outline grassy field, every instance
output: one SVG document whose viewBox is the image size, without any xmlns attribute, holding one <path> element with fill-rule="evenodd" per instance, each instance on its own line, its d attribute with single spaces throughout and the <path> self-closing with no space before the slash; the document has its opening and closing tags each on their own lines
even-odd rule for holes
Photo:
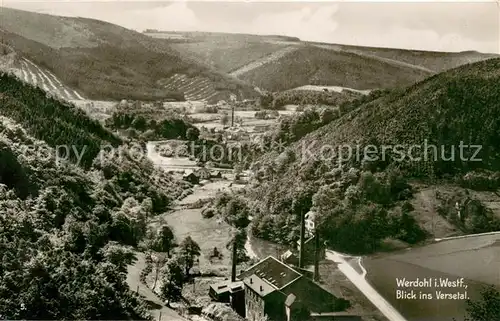
<svg viewBox="0 0 500 321">
<path fill-rule="evenodd" d="M 228 273 L 230 265 L 230 252 L 225 248 L 231 237 L 232 227 L 215 217 L 206 219 L 201 216 L 201 209 L 180 209 L 157 218 L 151 223 L 154 226 L 160 226 L 163 222 L 169 225 L 173 229 L 175 237 L 179 242 L 186 237 L 189 236 L 200 245 L 202 254 L 200 258 L 198 269 L 204 273 L 212 272 L 216 272 L 224 275 Z M 214 197 L 218 191 L 228 188 L 230 182 L 226 181 L 221 181 L 208 184 L 204 186 L 194 187 L 194 193 L 177 203 L 180 205 L 185 205 L 209 197 Z M 223 255 L 222 259 L 210 261 L 208 256 L 213 250 L 216 246 Z"/>
<path fill-rule="evenodd" d="M 229 188 L 230 182 L 226 180 L 221 180 L 215 181 L 202 186 L 197 187 L 195 193 L 189 195 L 176 203 L 182 205 L 191 204 L 196 202 L 200 200 L 214 198 L 219 191 L 225 190 Z"/>
<path fill-rule="evenodd" d="M 204 273 L 214 271 L 220 273 L 226 273 L 230 266 L 230 252 L 225 248 L 230 239 L 231 227 L 225 223 L 216 218 L 204 219 L 201 215 L 201 209 L 189 209 L 185 210 L 180 210 L 165 216 L 164 220 L 173 230 L 176 237 L 179 241 L 188 236 L 189 236 L 200 245 L 202 254 L 200 258 L 198 269 Z M 223 259 L 210 262 L 207 256 L 216 246 L 223 255 Z"/>
<path fill-rule="evenodd" d="M 438 187 L 424 187 L 414 193 L 414 196 L 411 202 L 415 209 L 415 212 L 419 214 L 415 218 L 420 226 L 431 235 L 437 238 L 441 238 L 454 235 L 458 233 L 458 229 L 444 218 L 438 214 L 437 210 L 440 204 L 436 197 L 436 190 L 442 192 L 446 189 L 442 186 Z"/>
</svg>

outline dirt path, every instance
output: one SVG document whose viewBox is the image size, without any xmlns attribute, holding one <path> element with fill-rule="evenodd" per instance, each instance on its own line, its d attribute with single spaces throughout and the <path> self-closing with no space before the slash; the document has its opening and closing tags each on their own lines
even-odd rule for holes
<svg viewBox="0 0 500 321">
<path fill-rule="evenodd" d="M 419 65 L 412 64 L 405 62 L 393 59 L 382 57 L 375 55 L 356 50 L 347 50 L 337 45 L 331 44 L 312 44 L 315 46 L 321 48 L 335 51 L 340 52 L 350 53 L 381 61 L 390 64 L 419 70 L 434 75 L 435 71 Z"/>
<path fill-rule="evenodd" d="M 297 46 L 290 46 L 279 50 L 269 55 L 257 60 L 251 62 L 242 67 L 241 67 L 234 71 L 229 74 L 234 77 L 238 77 L 245 73 L 262 66 L 263 65 L 277 60 L 295 51 L 300 47 Z"/>
<path fill-rule="evenodd" d="M 214 218 L 208 219 L 203 219 L 201 215 L 201 209 L 183 209 L 182 207 L 195 202 L 200 199 L 214 196 L 220 190 L 229 190 L 230 181 L 215 181 L 203 186 L 199 186 L 195 187 L 193 193 L 178 201 L 173 206 L 177 209 L 172 212 L 167 212 L 156 217 L 149 222 L 149 225 L 157 226 L 163 223 L 165 223 L 171 226 L 177 239 L 180 240 L 189 234 L 200 245 L 203 254 L 217 246 L 225 254 L 223 260 L 217 264 L 208 262 L 206 257 L 202 254 L 200 260 L 199 267 L 209 267 L 214 269 L 218 269 L 229 266 L 229 254 L 225 246 L 228 241 L 230 233 L 230 227 Z M 188 319 L 182 317 L 174 310 L 165 306 L 160 298 L 147 286 L 140 281 L 140 274 L 145 265 L 144 253 L 137 253 L 137 261 L 128 267 L 127 281 L 132 291 L 137 291 L 138 288 L 140 294 L 151 307 L 151 313 L 157 321 L 161 314 L 161 321 L 183 321 Z M 148 157 L 157 166 L 162 167 L 164 159 L 160 157 L 154 152 L 154 143 L 148 143 Z M 193 316 L 193 319 L 200 321 L 206 321 L 201 316 Z"/>
<path fill-rule="evenodd" d="M 149 305 L 151 314 L 154 318 L 155 321 L 185 321 L 190 320 L 181 316 L 174 310 L 165 306 L 162 300 L 148 287 L 140 281 L 140 274 L 145 265 L 145 258 L 143 253 L 136 253 L 137 257 L 137 261 L 132 265 L 128 266 L 127 282 L 131 290 L 135 291 L 139 290 L 139 294 L 143 297 L 144 301 Z"/>
</svg>

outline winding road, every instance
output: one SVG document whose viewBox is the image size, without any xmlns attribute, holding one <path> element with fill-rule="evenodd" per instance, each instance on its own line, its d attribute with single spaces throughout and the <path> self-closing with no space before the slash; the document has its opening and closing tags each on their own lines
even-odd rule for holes
<svg viewBox="0 0 500 321">
<path fill-rule="evenodd" d="M 155 321 L 188 321 L 190 320 L 181 316 L 174 310 L 165 306 L 161 299 L 147 286 L 144 283 L 140 282 L 140 274 L 145 264 L 145 258 L 143 253 L 136 253 L 137 261 L 132 265 L 128 265 L 127 282 L 132 291 L 138 291 L 140 295 L 150 307 L 150 312 Z"/>
</svg>

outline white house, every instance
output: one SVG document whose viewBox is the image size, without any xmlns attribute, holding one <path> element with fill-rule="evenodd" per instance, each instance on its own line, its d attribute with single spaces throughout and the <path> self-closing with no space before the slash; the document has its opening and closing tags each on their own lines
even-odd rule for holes
<svg viewBox="0 0 500 321">
<path fill-rule="evenodd" d="M 305 228 L 308 234 L 310 235 L 314 235 L 314 233 L 316 226 L 315 227 L 316 219 L 316 213 L 312 210 L 310 210 L 310 211 L 306 213 L 304 218 L 305 220 Z"/>
</svg>

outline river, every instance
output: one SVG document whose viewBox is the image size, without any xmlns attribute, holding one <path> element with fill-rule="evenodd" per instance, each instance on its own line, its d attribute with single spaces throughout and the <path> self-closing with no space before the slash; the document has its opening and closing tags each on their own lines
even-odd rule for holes
<svg viewBox="0 0 500 321">
<path fill-rule="evenodd" d="M 245 245 L 245 249 L 249 257 L 254 258 L 262 259 L 271 256 L 278 258 L 285 252 L 289 249 L 284 246 L 252 236 L 250 232 L 247 235 L 247 241 Z"/>
</svg>

